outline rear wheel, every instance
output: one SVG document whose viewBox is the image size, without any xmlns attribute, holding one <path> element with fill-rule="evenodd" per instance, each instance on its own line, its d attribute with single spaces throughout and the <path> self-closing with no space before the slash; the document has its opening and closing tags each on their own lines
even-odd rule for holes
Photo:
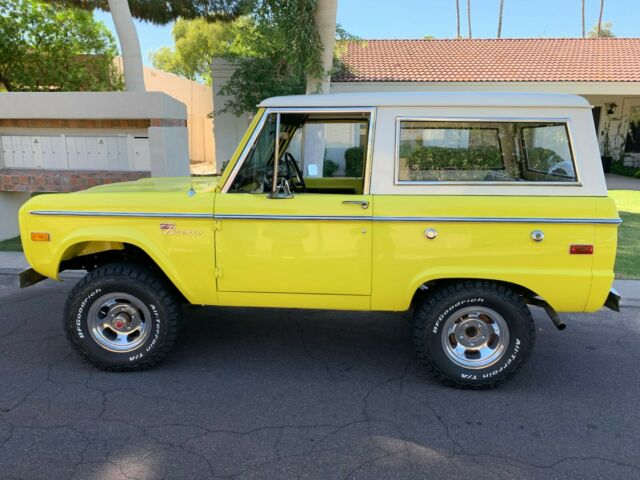
<svg viewBox="0 0 640 480">
<path fill-rule="evenodd" d="M 94 270 L 78 283 L 70 293 L 65 306 L 64 323 L 67 336 L 74 347 L 90 361 L 99 367 L 110 370 L 138 370 L 152 367 L 162 360 L 174 344 L 180 324 L 180 303 L 172 288 L 161 277 L 142 265 L 122 263 L 106 265 Z"/>
<path fill-rule="evenodd" d="M 417 355 L 428 369 L 438 378 L 450 385 L 466 388 L 490 388 L 506 380 L 518 371 L 530 356 L 535 340 L 535 330 L 531 313 L 522 298 L 514 291 L 506 286 L 489 282 L 474 281 L 457 283 L 433 292 L 423 300 L 414 312 L 414 343 Z"/>
</svg>

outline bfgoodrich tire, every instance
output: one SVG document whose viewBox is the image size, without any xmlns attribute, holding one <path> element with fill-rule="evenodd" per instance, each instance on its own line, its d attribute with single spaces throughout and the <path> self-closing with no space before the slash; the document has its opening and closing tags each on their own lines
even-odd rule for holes
<svg viewBox="0 0 640 480">
<path fill-rule="evenodd" d="M 504 285 L 487 282 L 472 281 L 456 283 L 435 291 L 426 297 L 417 307 L 414 314 L 414 345 L 418 357 L 433 375 L 448 385 L 464 388 L 491 388 L 503 382 L 515 374 L 528 360 L 535 342 L 535 329 L 531 313 L 522 298 L 513 290 Z"/>
<path fill-rule="evenodd" d="M 113 371 L 141 370 L 155 366 L 165 357 L 175 342 L 181 321 L 180 303 L 175 293 L 165 280 L 143 265 L 121 263 L 102 266 L 85 276 L 71 291 L 65 305 L 64 314 L 64 326 L 69 341 L 83 356 L 100 368 Z"/>
</svg>

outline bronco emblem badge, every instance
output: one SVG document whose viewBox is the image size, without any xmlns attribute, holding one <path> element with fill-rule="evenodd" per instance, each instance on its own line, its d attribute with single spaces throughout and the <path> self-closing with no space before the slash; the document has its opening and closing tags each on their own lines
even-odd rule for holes
<svg viewBox="0 0 640 480">
<path fill-rule="evenodd" d="M 161 233 L 164 235 L 201 235 L 205 232 L 200 229 L 191 228 L 183 229 L 178 229 L 174 223 L 161 223 L 160 226 Z"/>
</svg>

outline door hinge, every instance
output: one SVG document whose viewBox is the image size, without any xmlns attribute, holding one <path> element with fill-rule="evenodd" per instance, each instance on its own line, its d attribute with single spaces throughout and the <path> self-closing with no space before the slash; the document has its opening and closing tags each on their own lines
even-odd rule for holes
<svg viewBox="0 0 640 480">
<path fill-rule="evenodd" d="M 220 221 L 214 221 L 213 225 L 214 229 L 214 233 L 216 231 L 221 231 L 222 227 L 222 222 Z"/>
<path fill-rule="evenodd" d="M 215 277 L 218 278 L 222 278 L 223 276 L 223 272 L 222 268 L 215 268 Z"/>
</svg>

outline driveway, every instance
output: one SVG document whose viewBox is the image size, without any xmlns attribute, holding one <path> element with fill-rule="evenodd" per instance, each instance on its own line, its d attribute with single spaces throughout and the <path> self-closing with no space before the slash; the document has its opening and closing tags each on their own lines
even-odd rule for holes
<svg viewBox="0 0 640 480">
<path fill-rule="evenodd" d="M 409 326 L 401 315 L 281 310 L 187 308 L 186 330 L 174 352 L 160 368 L 142 373 L 105 373 L 84 364 L 63 339 L 60 319 L 65 295 L 74 281 L 59 284 L 49 281 L 24 291 L 0 286 L 0 479 L 264 478 L 359 478 L 624 479 L 640 477 L 640 308 L 629 306 L 620 314 L 604 311 L 594 315 L 565 315 L 569 327 L 561 333 L 536 309 L 538 340 L 532 360 L 518 378 L 496 390 L 478 392 L 449 389 L 433 381 L 416 363 L 412 351 Z"/>
</svg>

